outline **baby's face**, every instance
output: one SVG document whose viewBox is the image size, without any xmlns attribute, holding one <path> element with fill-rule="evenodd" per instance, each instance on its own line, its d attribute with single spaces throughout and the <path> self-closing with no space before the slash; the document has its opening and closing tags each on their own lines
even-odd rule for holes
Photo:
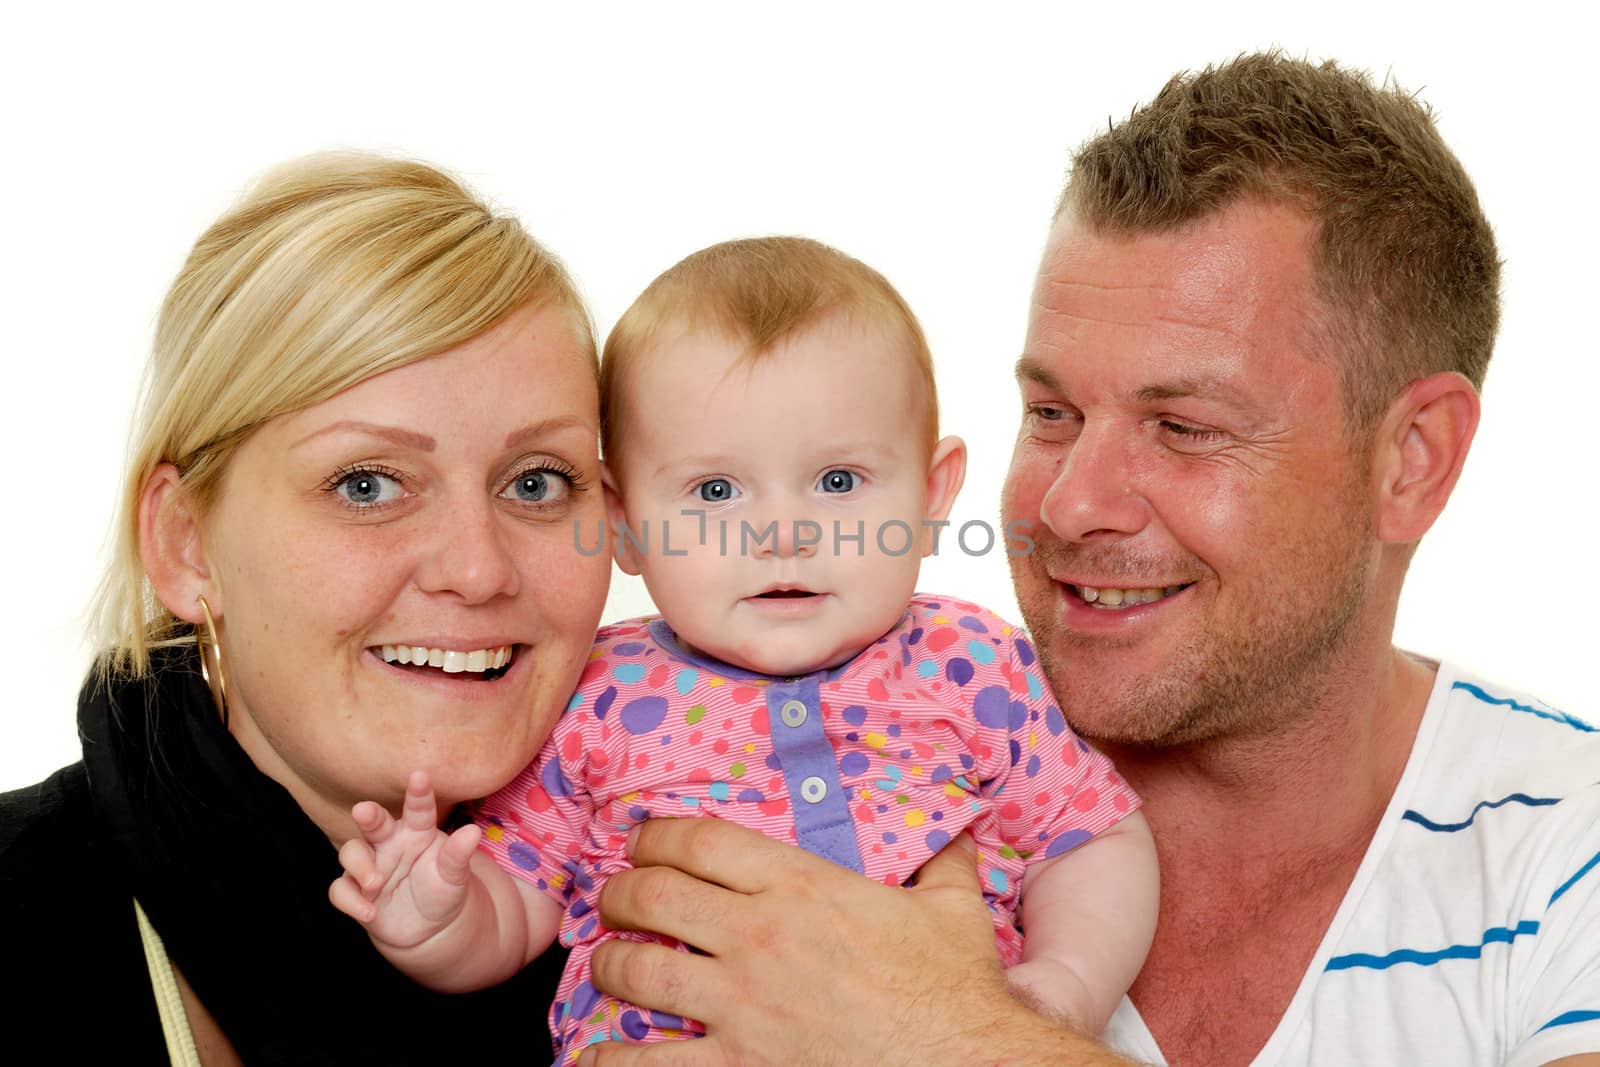
<svg viewBox="0 0 1600 1067">
<path fill-rule="evenodd" d="M 836 317 L 787 339 L 764 358 L 738 365 L 743 346 L 715 333 L 690 333 L 646 354 L 627 386 L 619 448 L 622 507 L 635 538 L 649 537 L 644 549 L 618 554 L 624 568 L 642 575 L 664 618 L 686 644 L 734 665 L 772 675 L 797 675 L 842 663 L 897 623 L 916 584 L 923 547 L 923 520 L 944 518 L 955 493 L 935 490 L 930 513 L 926 394 L 907 355 L 881 331 Z M 935 452 L 956 451 L 953 462 L 965 464 L 958 442 Z"/>
</svg>

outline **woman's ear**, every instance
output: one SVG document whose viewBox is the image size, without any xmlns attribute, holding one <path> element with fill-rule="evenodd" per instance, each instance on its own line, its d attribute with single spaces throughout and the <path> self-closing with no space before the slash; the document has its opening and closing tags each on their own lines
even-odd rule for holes
<svg viewBox="0 0 1600 1067">
<path fill-rule="evenodd" d="M 1380 540 L 1391 543 L 1414 543 L 1426 533 L 1442 510 L 1459 478 L 1482 412 L 1478 392 L 1466 378 L 1455 372 L 1441 372 L 1413 382 L 1391 405 L 1377 433 L 1373 466 L 1377 495 L 1377 532 Z"/>
<path fill-rule="evenodd" d="M 224 610 L 220 591 L 216 587 L 204 548 L 199 521 L 192 501 L 182 486 L 180 473 L 172 463 L 161 463 L 146 480 L 139 498 L 139 548 L 143 564 L 157 598 L 178 618 L 198 625 L 202 617 L 197 598 L 204 595 L 214 616 L 221 616 Z"/>
<path fill-rule="evenodd" d="M 602 463 L 602 486 L 607 509 L 608 527 L 613 558 L 624 573 L 637 577 L 641 572 L 638 545 L 632 538 L 624 536 L 627 520 L 617 480 L 609 466 Z"/>
<path fill-rule="evenodd" d="M 961 438 L 953 435 L 944 437 L 936 444 L 930 457 L 926 488 L 925 524 L 921 532 L 922 554 L 925 558 L 932 553 L 937 542 L 938 524 L 944 522 L 950 513 L 965 477 L 967 456 L 966 444 Z"/>
</svg>

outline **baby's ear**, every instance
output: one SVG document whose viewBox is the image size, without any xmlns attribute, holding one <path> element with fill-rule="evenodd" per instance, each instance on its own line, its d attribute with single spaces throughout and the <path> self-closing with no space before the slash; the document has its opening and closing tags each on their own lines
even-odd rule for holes
<svg viewBox="0 0 1600 1067">
<path fill-rule="evenodd" d="M 930 459 L 926 487 L 925 520 L 929 523 L 940 523 L 947 519 L 964 481 L 967 459 L 967 450 L 963 439 L 953 435 L 942 438 L 935 446 Z M 931 555 L 936 542 L 937 526 L 924 526 L 922 536 L 922 556 Z"/>
<path fill-rule="evenodd" d="M 637 576 L 642 572 L 637 540 L 622 536 L 627 522 L 623 501 L 618 482 L 609 465 L 602 463 L 602 485 L 606 505 L 612 555 L 617 564 L 626 574 Z"/>
<path fill-rule="evenodd" d="M 146 480 L 139 496 L 139 554 L 156 596 L 176 617 L 195 624 L 202 620 L 197 598 L 205 596 L 214 615 L 220 618 L 225 610 L 221 591 L 216 587 L 203 539 L 201 526 L 193 501 L 183 487 L 178 469 L 171 463 L 161 463 Z"/>
</svg>

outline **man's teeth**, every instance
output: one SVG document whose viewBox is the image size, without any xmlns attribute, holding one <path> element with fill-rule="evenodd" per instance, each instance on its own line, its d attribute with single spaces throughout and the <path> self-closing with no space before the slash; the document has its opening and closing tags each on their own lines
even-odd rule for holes
<svg viewBox="0 0 1600 1067">
<path fill-rule="evenodd" d="M 1181 584 L 1158 588 L 1122 589 L 1115 588 L 1077 587 L 1079 595 L 1084 601 L 1097 607 L 1110 609 L 1147 603 L 1151 603 L 1181 591 L 1185 586 Z"/>
<path fill-rule="evenodd" d="M 512 656 L 513 646 L 502 646 L 494 648 L 463 651 L 404 645 L 383 645 L 380 651 L 385 662 L 428 666 L 442 669 L 446 673 L 478 673 L 504 667 Z"/>
</svg>

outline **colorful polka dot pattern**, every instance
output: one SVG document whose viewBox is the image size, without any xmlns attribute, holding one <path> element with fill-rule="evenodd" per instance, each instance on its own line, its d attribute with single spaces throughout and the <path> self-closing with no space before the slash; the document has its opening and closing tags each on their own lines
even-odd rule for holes
<svg viewBox="0 0 1600 1067">
<path fill-rule="evenodd" d="M 1020 959 L 1021 941 L 1013 920 L 1026 863 L 1066 852 L 1135 809 L 1139 802 L 1104 757 L 1073 735 L 1043 680 L 1026 635 L 984 609 L 958 600 L 918 595 L 897 627 L 820 685 L 820 713 L 849 802 L 865 874 L 897 886 L 963 828 L 973 832 L 1001 955 L 1008 965 Z M 781 840 L 796 840 L 792 804 L 772 740 L 763 680 L 725 675 L 682 659 L 653 639 L 648 620 L 634 620 L 601 630 L 573 700 L 535 763 L 477 809 L 486 848 L 508 870 L 568 904 L 560 936 L 573 950 L 552 1013 L 552 1030 L 568 1062 L 593 1040 L 654 1040 L 699 1031 L 693 1020 L 651 1021 L 651 1013 L 601 996 L 588 983 L 588 962 L 599 939 L 621 936 L 601 926 L 595 909 L 604 879 L 627 866 L 622 852 L 628 829 L 648 817 L 698 815 L 728 818 Z"/>
</svg>

